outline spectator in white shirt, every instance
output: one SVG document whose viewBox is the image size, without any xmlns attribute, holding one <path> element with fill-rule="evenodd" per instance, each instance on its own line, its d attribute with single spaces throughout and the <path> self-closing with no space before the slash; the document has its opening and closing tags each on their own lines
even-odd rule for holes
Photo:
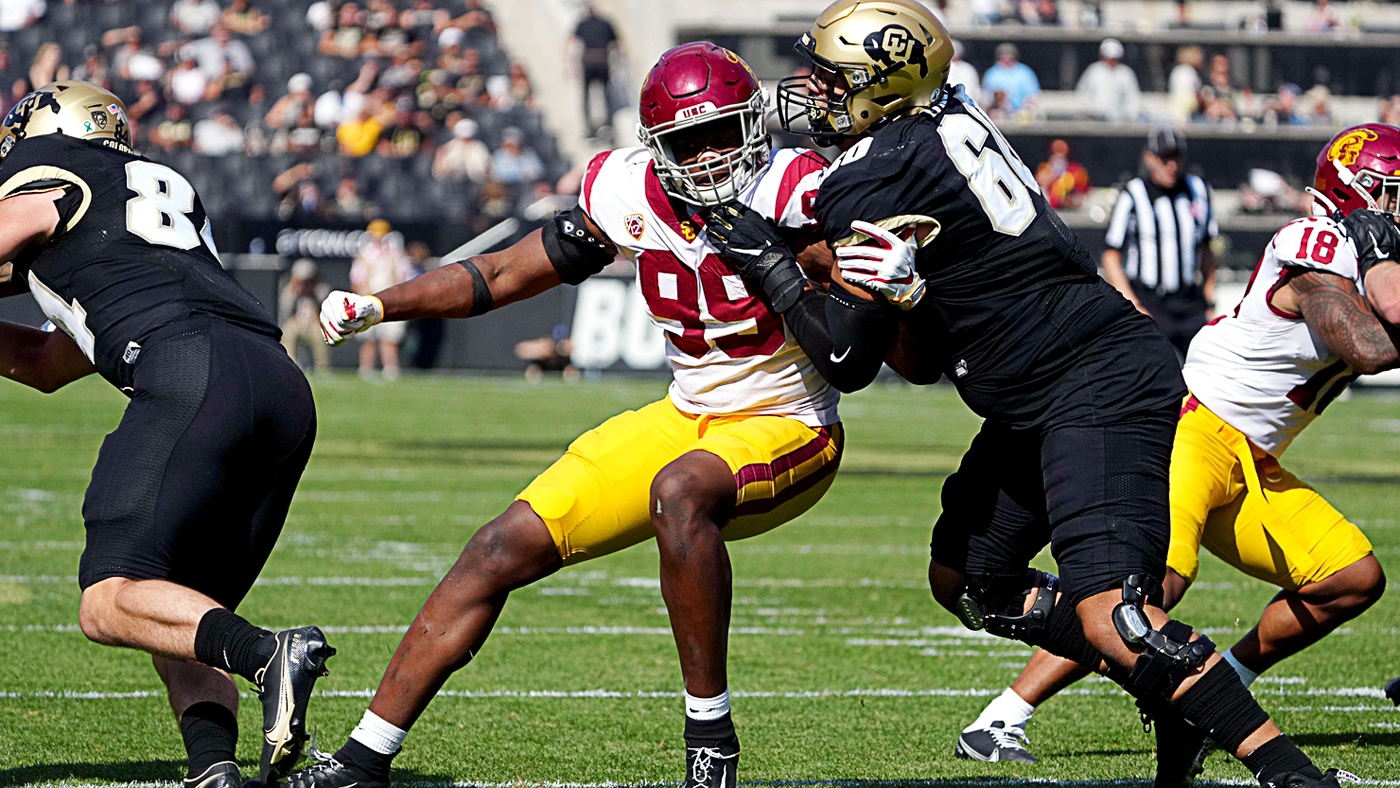
<svg viewBox="0 0 1400 788">
<path fill-rule="evenodd" d="M 1122 44 L 1114 38 L 1104 39 L 1100 46 L 1100 60 L 1090 65 L 1080 77 L 1076 90 L 1080 99 L 1089 104 L 1091 115 L 1110 122 L 1124 122 L 1137 120 L 1140 109 L 1140 92 L 1137 77 L 1131 68 L 1120 62 L 1124 52 Z"/>
<path fill-rule="evenodd" d="M 221 13 L 221 8 L 215 0 L 176 0 L 170 10 L 170 21 L 173 27 L 185 35 L 196 36 L 206 35 Z"/>
<path fill-rule="evenodd" d="M 174 70 L 169 73 L 168 85 L 171 96 L 179 103 L 185 105 L 192 105 L 204 100 L 209 91 L 210 80 L 207 74 L 196 67 L 196 62 L 191 55 L 183 54 Z"/>
<path fill-rule="evenodd" d="M 1199 109 L 1199 95 L 1202 84 L 1200 69 L 1204 62 L 1203 53 L 1199 47 L 1193 45 L 1179 48 L 1177 54 L 1177 64 L 1170 73 L 1168 81 L 1169 103 L 1174 121 L 1179 124 L 1186 123 Z"/>
<path fill-rule="evenodd" d="M 254 71 L 254 62 L 251 51 L 244 42 L 232 39 L 228 30 L 220 24 L 214 24 L 210 29 L 209 37 L 192 42 L 181 49 L 182 54 L 187 52 L 193 55 L 202 71 L 206 73 L 210 80 L 224 80 L 228 77 L 234 77 L 233 84 L 241 84 Z"/>
<path fill-rule="evenodd" d="M 45 0 L 0 0 L 0 32 L 10 32 L 17 31 L 29 26 L 45 15 L 47 8 Z"/>
<path fill-rule="evenodd" d="M 950 63 L 948 81 L 950 85 L 962 84 L 968 96 L 980 103 L 982 99 L 979 73 L 975 67 L 963 60 L 964 47 L 961 41 L 953 40 L 953 58 Z"/>
<path fill-rule="evenodd" d="M 227 111 L 217 110 L 209 118 L 195 123 L 193 131 L 193 147 L 195 151 L 208 156 L 223 156 L 239 152 L 243 149 L 245 139 L 244 134 L 236 120 Z"/>
<path fill-rule="evenodd" d="M 492 156 L 486 145 L 475 137 L 478 125 L 470 119 L 461 119 L 452 127 L 453 139 L 440 147 L 434 157 L 433 174 L 438 180 L 459 182 L 465 179 L 478 183 L 484 183 L 489 175 Z"/>
</svg>

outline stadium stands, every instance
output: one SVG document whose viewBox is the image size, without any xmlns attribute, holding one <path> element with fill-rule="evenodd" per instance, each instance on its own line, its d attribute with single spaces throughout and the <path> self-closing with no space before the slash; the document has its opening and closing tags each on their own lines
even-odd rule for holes
<svg viewBox="0 0 1400 788">
<path fill-rule="evenodd" d="M 5 111 L 35 82 L 71 76 L 105 84 L 129 103 L 141 150 L 187 174 L 216 220 L 281 220 L 293 224 L 336 222 L 360 224 L 373 215 L 401 221 L 453 222 L 477 232 L 496 218 L 481 209 L 483 192 L 511 206 L 532 202 L 569 167 L 534 107 L 529 79 L 500 46 L 492 19 L 477 0 L 341 3 L 290 0 L 253 5 L 245 0 L 151 0 L 144 2 L 50 2 L 38 20 L 6 34 L 1 68 Z M 434 178 L 433 157 L 463 119 L 495 156 L 500 171 L 523 172 L 526 178 L 503 183 L 480 171 Z M 507 148 L 517 147 L 527 162 L 522 168 Z"/>
</svg>

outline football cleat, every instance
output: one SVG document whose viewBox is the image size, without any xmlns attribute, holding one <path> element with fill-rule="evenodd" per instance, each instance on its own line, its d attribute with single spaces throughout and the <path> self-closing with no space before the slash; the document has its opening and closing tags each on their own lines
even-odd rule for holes
<svg viewBox="0 0 1400 788">
<path fill-rule="evenodd" d="M 1400 676 L 1387 682 L 1384 688 L 1385 696 L 1392 701 L 1395 705 L 1400 706 Z"/>
<path fill-rule="evenodd" d="M 1204 769 L 1204 761 L 1213 748 L 1204 733 L 1173 712 L 1169 714 L 1158 714 L 1153 721 L 1156 735 L 1156 754 L 1157 768 L 1153 788 L 1191 788 Z"/>
<path fill-rule="evenodd" d="M 686 754 L 687 760 L 687 771 L 683 788 L 737 788 L 737 764 L 740 753 L 738 739 L 732 737 L 714 746 L 704 746 L 692 747 L 687 744 Z"/>
<path fill-rule="evenodd" d="M 262 704 L 264 737 L 259 772 L 260 778 L 266 786 L 274 786 L 295 767 L 306 741 L 305 722 L 307 706 L 316 680 L 327 674 L 325 662 L 337 652 L 328 644 L 320 628 L 309 626 L 284 630 L 275 634 L 276 650 L 268 664 L 257 676 Z"/>
<path fill-rule="evenodd" d="M 330 755 L 320 756 L 320 760 L 305 769 L 293 773 L 286 778 L 285 784 L 286 788 L 388 788 L 389 780 L 375 777 L 352 762 L 339 760 Z"/>
<path fill-rule="evenodd" d="M 184 779 L 183 784 L 184 788 L 243 788 L 244 784 L 237 764 L 232 761 L 222 761 L 212 765 L 198 776 Z"/>
<path fill-rule="evenodd" d="M 1327 770 L 1321 778 L 1313 778 L 1297 772 L 1291 772 L 1283 774 L 1262 783 L 1262 788 L 1340 788 L 1342 783 L 1359 784 L 1363 781 L 1354 774 L 1334 768 Z"/>
<path fill-rule="evenodd" d="M 1004 721 L 998 720 L 991 723 L 988 727 L 963 732 L 959 737 L 954 753 L 957 758 L 989 762 L 1038 763 L 1037 759 L 1026 750 L 1025 745 L 1029 743 L 1023 728 L 1019 726 L 1007 726 Z"/>
</svg>

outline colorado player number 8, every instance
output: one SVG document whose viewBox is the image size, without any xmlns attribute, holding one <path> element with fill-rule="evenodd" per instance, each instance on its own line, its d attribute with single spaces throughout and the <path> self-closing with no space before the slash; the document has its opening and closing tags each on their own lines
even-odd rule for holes
<svg viewBox="0 0 1400 788">
<path fill-rule="evenodd" d="M 148 161 L 132 161 L 126 165 L 127 187 L 138 195 L 127 202 L 127 227 L 130 232 L 151 243 L 186 250 L 192 249 L 201 243 L 201 234 L 186 214 L 194 210 L 195 191 L 186 179 L 168 167 Z"/>
</svg>

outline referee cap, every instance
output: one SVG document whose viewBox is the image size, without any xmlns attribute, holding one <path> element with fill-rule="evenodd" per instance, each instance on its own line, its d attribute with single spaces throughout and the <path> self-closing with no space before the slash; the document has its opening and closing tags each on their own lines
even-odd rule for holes
<svg viewBox="0 0 1400 788">
<path fill-rule="evenodd" d="M 1168 127 L 1162 127 L 1153 130 L 1148 137 L 1146 151 L 1161 157 L 1175 154 L 1185 157 L 1187 150 L 1186 137 L 1181 131 Z"/>
</svg>

